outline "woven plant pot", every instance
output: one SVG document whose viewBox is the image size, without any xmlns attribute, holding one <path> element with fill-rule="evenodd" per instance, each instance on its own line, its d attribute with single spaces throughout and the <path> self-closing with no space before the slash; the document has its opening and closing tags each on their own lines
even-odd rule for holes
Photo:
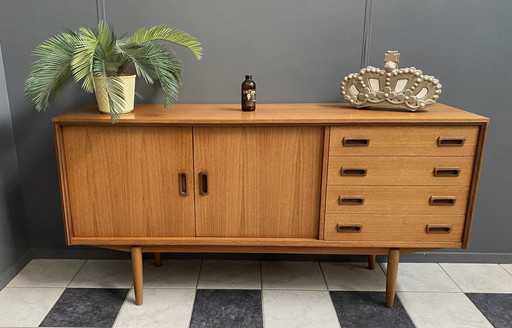
<svg viewBox="0 0 512 328">
<path fill-rule="evenodd" d="M 135 81 L 136 75 L 130 75 L 128 76 L 118 76 L 121 80 L 123 87 L 124 91 L 123 93 L 125 101 L 125 105 L 119 114 L 130 113 L 134 108 Z M 98 77 L 93 77 L 95 85 L 96 90 L 95 92 L 98 105 L 100 112 L 110 114 L 110 109 L 107 94 L 105 90 L 102 78 Z"/>
</svg>

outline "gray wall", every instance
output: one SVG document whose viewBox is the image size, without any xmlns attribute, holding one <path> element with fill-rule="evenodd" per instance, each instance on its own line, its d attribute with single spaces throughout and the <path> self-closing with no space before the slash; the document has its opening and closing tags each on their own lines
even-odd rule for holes
<svg viewBox="0 0 512 328">
<path fill-rule="evenodd" d="M 60 32 L 66 27 L 77 29 L 81 26 L 91 26 L 97 24 L 97 9 L 95 0 L 66 1 L 62 0 L 1 0 L 0 5 L 0 40 L 4 54 L 5 71 L 19 164 L 23 185 L 31 246 L 37 248 L 64 248 L 64 240 L 61 209 L 56 166 L 51 118 L 72 108 L 93 101 L 93 97 L 81 91 L 77 83 L 68 83 L 63 90 L 63 97 L 54 103 L 48 112 L 38 114 L 23 98 L 24 82 L 28 74 L 31 64 L 35 59 L 31 54 L 33 49 L 51 35 Z"/>
<path fill-rule="evenodd" d="M 484 2 L 473 0 L 378 0 L 278 0 L 184 0 L 81 0 L 77 1 L 57 0 L 2 0 L 0 4 L 0 41 L 4 50 L 5 71 L 13 121 L 15 140 L 26 203 L 26 214 L 32 248 L 48 250 L 38 253 L 65 256 L 62 222 L 50 118 L 94 99 L 72 83 L 66 86 L 62 99 L 56 101 L 48 113 L 36 113 L 23 99 L 23 83 L 32 61 L 30 51 L 50 35 L 65 27 L 94 26 L 98 19 L 105 18 L 116 27 L 117 33 L 132 32 L 138 27 L 165 24 L 176 26 L 196 36 L 205 46 L 204 60 L 197 61 L 184 49 L 175 49 L 183 62 L 184 72 L 180 100 L 185 103 L 235 103 L 239 101 L 239 86 L 245 74 L 252 74 L 258 86 L 258 102 L 335 102 L 340 100 L 338 85 L 344 75 L 358 70 L 362 62 L 376 66 L 382 66 L 384 51 L 398 49 L 402 54 L 400 66 L 414 65 L 439 78 L 443 84 L 442 102 L 487 116 L 492 118 L 470 250 L 463 253 L 475 257 L 479 254 L 499 253 L 501 261 L 512 261 L 512 243 L 506 238 L 512 234 L 512 225 L 509 221 L 510 204 L 507 200 L 512 178 L 506 171 L 512 165 L 511 130 L 506 127 L 512 120 L 512 112 L 508 110 L 500 85 L 509 85 L 511 75 L 500 74 L 507 65 L 507 57 L 512 51 L 512 33 L 507 13 L 512 12 L 512 3 L 508 0 L 492 0 Z M 139 83 L 138 88 L 148 102 L 162 102 L 161 90 Z M 450 260 L 463 260 L 463 256 L 454 256 Z M 488 259 L 497 259 L 496 255 L 488 254 Z"/>
<path fill-rule="evenodd" d="M 0 289 L 11 279 L 18 269 L 16 265 L 29 248 L 28 232 L 24 215 L 24 207 L 22 191 L 15 146 L 9 102 L 7 93 L 1 46 L 0 47 Z M 19 264 L 21 267 L 24 263 Z"/>
</svg>

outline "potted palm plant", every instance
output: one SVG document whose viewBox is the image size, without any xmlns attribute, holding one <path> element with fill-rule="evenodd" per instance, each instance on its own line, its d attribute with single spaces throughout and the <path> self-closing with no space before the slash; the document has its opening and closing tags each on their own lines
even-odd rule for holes
<svg viewBox="0 0 512 328">
<path fill-rule="evenodd" d="M 118 115 L 133 110 L 135 77 L 140 77 L 151 84 L 158 80 L 164 93 L 164 106 L 168 107 L 177 99 L 182 70 L 180 62 L 175 54 L 163 41 L 186 47 L 200 60 L 202 53 L 202 47 L 198 40 L 186 32 L 163 25 L 140 29 L 130 36 L 117 37 L 112 26 L 100 21 L 96 29 L 80 28 L 78 32 L 67 30 L 49 38 L 36 48 L 33 53 L 40 58 L 34 62 L 25 85 L 25 98 L 39 111 L 44 111 L 50 107 L 50 98 L 60 97 L 60 88 L 67 79 L 71 77 L 77 82 L 82 82 L 82 88 L 89 93 L 95 92 L 100 111 L 110 113 L 113 124 L 117 121 Z M 126 75 L 130 69 L 135 71 L 136 75 Z"/>
</svg>

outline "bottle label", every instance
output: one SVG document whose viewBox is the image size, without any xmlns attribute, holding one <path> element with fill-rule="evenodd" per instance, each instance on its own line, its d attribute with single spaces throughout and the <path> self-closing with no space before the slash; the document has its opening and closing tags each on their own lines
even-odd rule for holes
<svg viewBox="0 0 512 328">
<path fill-rule="evenodd" d="M 255 106 L 256 98 L 256 92 L 254 89 L 250 89 L 248 90 L 244 90 L 243 93 L 243 100 L 244 106 L 253 107 Z"/>
</svg>

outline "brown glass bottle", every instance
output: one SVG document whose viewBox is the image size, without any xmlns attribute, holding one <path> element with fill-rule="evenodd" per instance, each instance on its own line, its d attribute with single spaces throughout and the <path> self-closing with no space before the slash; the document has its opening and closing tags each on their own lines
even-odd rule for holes
<svg viewBox="0 0 512 328">
<path fill-rule="evenodd" d="M 250 75 L 245 75 L 246 80 L 242 83 L 241 88 L 241 103 L 242 111 L 254 111 L 256 106 L 256 85 L 254 81 L 252 80 L 252 76 Z"/>
</svg>

